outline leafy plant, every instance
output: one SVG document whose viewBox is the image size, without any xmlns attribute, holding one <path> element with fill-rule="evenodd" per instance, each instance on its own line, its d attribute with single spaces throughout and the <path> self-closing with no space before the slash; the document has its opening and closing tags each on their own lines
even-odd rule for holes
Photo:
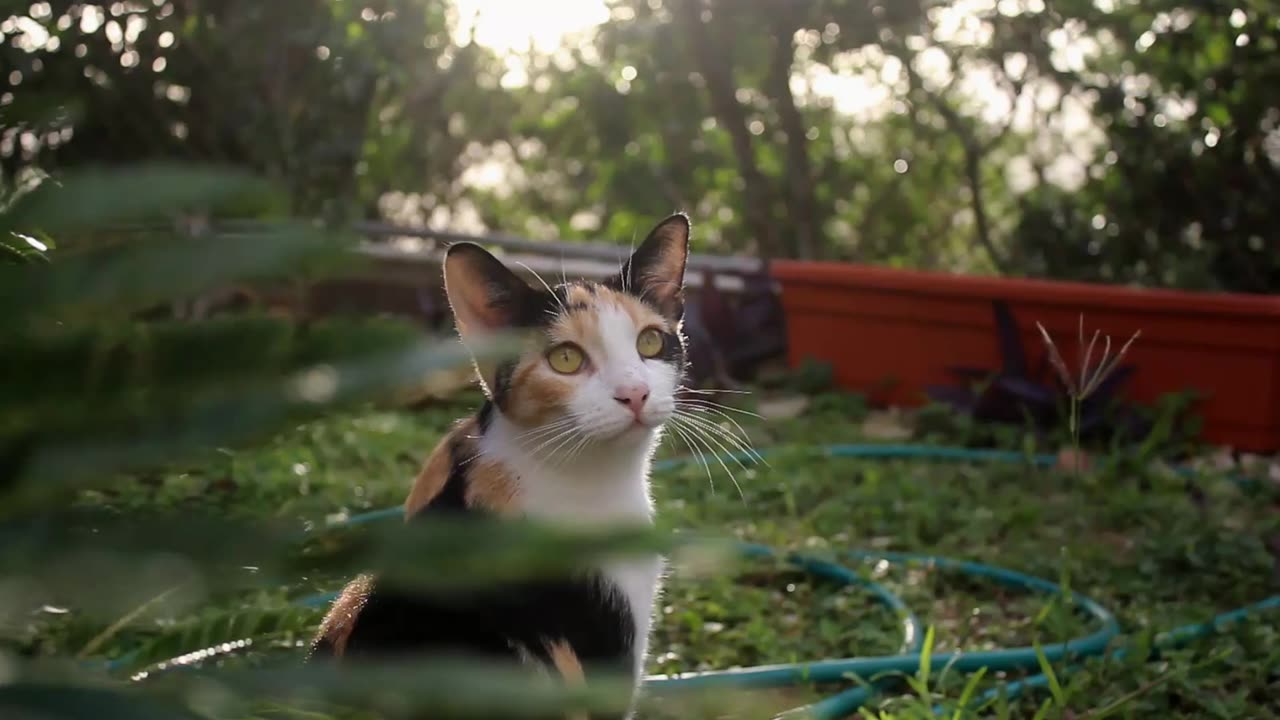
<svg viewBox="0 0 1280 720">
<path fill-rule="evenodd" d="M 0 234 L 15 261 L 0 268 L 0 538 L 0 664 L 13 672 L 0 691 L 0 714 L 9 717 L 189 718 L 215 686 L 227 709 L 247 712 L 259 702 L 285 700 L 305 708 L 327 699 L 372 708 L 396 698 L 386 709 L 392 717 L 448 699 L 460 714 L 503 715 L 603 702 L 591 691 L 563 691 L 502 680 L 504 691 L 494 695 L 492 668 L 377 669 L 333 675 L 332 669 L 300 667 L 297 647 L 307 616 L 277 606 L 251 612 L 214 611 L 192 620 L 179 620 L 207 601 L 291 585 L 306 577 L 338 578 L 369 570 L 410 583 L 489 583 L 499 579 L 558 572 L 585 558 L 656 547 L 653 533 L 564 533 L 508 521 L 498 525 L 435 523 L 425 529 L 391 526 L 315 536 L 289 521 L 231 518 L 190 506 L 127 508 L 84 501 L 86 489 L 125 489 L 142 477 L 175 473 L 327 413 L 374 404 L 436 371 L 452 371 L 470 360 L 452 336 L 439 341 L 411 323 L 381 319 L 290 320 L 250 311 L 196 323 L 166 318 L 150 310 L 217 287 L 330 273 L 353 263 L 354 239 L 326 228 L 275 216 L 271 186 L 233 170 L 159 164 L 106 168 L 54 176 L 0 209 Z M 82 667 L 122 634 L 139 641 L 137 652 L 116 658 L 120 670 L 138 670 L 165 652 L 189 652 L 204 642 L 236 647 L 245 633 L 286 642 L 285 668 L 206 669 L 200 675 L 148 683 L 140 693 L 116 687 L 120 678 Z M 75 655 L 46 653 L 33 626 L 43 606 L 75 619 L 65 629 Z M 166 621 L 170 631 L 153 638 L 137 628 Z M 40 241 L 55 229 L 58 244 Z"/>
<path fill-rule="evenodd" d="M 817 395 L 828 391 L 834 387 L 834 368 L 831 363 L 818 360 L 811 356 L 805 356 L 789 376 L 787 384 L 791 389 L 806 394 Z"/>
<path fill-rule="evenodd" d="M 954 386 L 931 386 L 926 390 L 930 398 L 979 423 L 1022 426 L 1043 440 L 1058 428 L 1067 428 L 1070 437 L 1084 443 L 1136 442 L 1149 436 L 1153 428 L 1152 419 L 1136 405 L 1121 398 L 1122 393 L 1135 370 L 1133 366 L 1120 364 L 1123 352 L 1109 358 L 1105 368 L 1090 366 L 1077 387 L 1071 374 L 1064 375 L 1048 351 L 1033 368 L 1023 348 L 1022 333 L 1005 302 L 996 299 L 993 303 L 997 345 L 1002 362 L 1000 369 L 949 366 L 948 371 L 965 384 Z"/>
</svg>

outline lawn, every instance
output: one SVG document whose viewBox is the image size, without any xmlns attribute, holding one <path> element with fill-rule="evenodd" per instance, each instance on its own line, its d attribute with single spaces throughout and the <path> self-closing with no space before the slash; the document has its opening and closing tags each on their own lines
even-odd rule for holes
<svg viewBox="0 0 1280 720">
<path fill-rule="evenodd" d="M 1025 465 L 834 459 L 813 451 L 822 444 L 862 442 L 864 408 L 857 397 L 828 393 L 813 397 L 804 412 L 781 421 L 738 416 L 754 447 L 775 449 L 767 464 L 723 467 L 691 465 L 655 476 L 654 489 L 663 526 L 687 528 L 820 555 L 851 549 L 920 552 L 989 563 L 1064 584 L 1113 610 L 1128 641 L 1143 644 L 1156 632 L 1197 621 L 1278 593 L 1276 563 L 1261 540 L 1280 525 L 1276 487 L 1246 487 L 1206 474 L 1190 494 L 1184 481 L 1164 474 L 1074 473 Z M 453 420 L 473 408 L 478 396 L 465 393 L 418 410 L 375 410 L 309 423 L 249 450 L 219 453 L 190 471 L 146 478 L 84 496 L 83 503 L 140 511 L 153 507 L 215 509 L 232 517 L 276 517 L 313 529 L 333 519 L 400 504 L 420 463 Z M 899 619 L 863 589 L 824 582 L 778 563 L 753 561 L 709 570 L 695 563 L 677 562 L 665 590 L 649 665 L 655 674 L 899 652 L 902 635 Z M 1051 696 L 1037 694 L 961 716 L 1032 718 L 1048 698 L 1047 718 L 1280 718 L 1280 611 L 1149 661 L 1092 661 L 1076 672 L 1060 674 L 1061 688 Z M 229 593 L 209 587 L 183 604 L 170 604 L 133 616 L 102 636 L 103 624 L 52 608 L 28 626 L 25 644 L 38 654 L 74 653 L 96 638 L 94 656 L 122 659 L 122 672 L 219 643 L 252 636 L 255 648 L 280 647 L 295 653 L 321 616 L 319 610 L 293 608 L 289 600 L 302 594 L 335 589 L 341 578 L 309 577 L 273 592 Z M 1097 626 L 1054 598 L 1020 593 L 936 569 L 849 561 L 850 566 L 897 592 L 933 631 L 933 653 L 1053 643 L 1091 632 Z M 935 666 L 925 686 L 899 683 L 866 710 L 890 718 L 922 717 L 932 704 L 959 697 L 967 677 Z M 766 717 L 837 690 L 828 686 L 753 693 L 714 700 L 733 704 L 705 717 Z M 651 700 L 649 716 L 694 716 L 698 698 L 675 695 Z M 673 458 L 689 451 L 678 439 L 664 444 L 660 455 Z M 991 675 L 978 685 L 980 691 L 1016 677 Z M 950 441 L 944 431 L 922 439 L 937 443 Z M 734 402 L 750 409 L 755 403 L 747 396 Z"/>
</svg>

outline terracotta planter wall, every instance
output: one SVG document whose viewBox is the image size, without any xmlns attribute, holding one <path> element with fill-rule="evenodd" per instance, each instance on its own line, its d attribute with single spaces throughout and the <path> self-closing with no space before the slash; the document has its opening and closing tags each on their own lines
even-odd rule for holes
<svg viewBox="0 0 1280 720">
<path fill-rule="evenodd" d="M 789 357 L 794 365 L 809 356 L 832 363 L 840 386 L 867 392 L 873 401 L 913 407 L 926 401 L 924 387 L 957 383 L 948 366 L 1000 367 L 991 301 L 1006 301 L 1022 331 L 1024 351 L 1034 364 L 1045 354 L 1035 323 L 1039 321 L 1048 329 L 1070 363 L 1075 358 L 1078 317 L 1083 312 L 1087 332 L 1098 329 L 1121 343 L 1138 329 L 1143 333 L 1125 361 L 1137 367 L 1128 384 L 1128 396 L 1140 402 L 1151 402 L 1164 393 L 1195 390 L 1208 396 L 1197 409 L 1205 417 L 1205 440 L 1259 453 L 1280 450 L 1280 297 L 1144 290 L 1092 284 L 973 277 L 832 263 L 774 261 L 771 270 L 780 283 L 788 327 Z"/>
</svg>

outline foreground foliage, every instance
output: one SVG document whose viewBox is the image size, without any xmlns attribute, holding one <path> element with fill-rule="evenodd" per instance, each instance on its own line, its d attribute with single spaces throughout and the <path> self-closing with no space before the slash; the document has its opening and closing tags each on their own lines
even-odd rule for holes
<svg viewBox="0 0 1280 720">
<path fill-rule="evenodd" d="M 821 396 L 804 415 L 789 421 L 745 424 L 758 444 L 781 448 L 765 465 L 735 470 L 740 492 L 716 464 L 711 483 L 701 465 L 660 474 L 655 487 L 664 524 L 818 553 L 849 548 L 917 551 L 985 561 L 1063 583 L 1115 610 L 1126 634 L 1141 645 L 1159 631 L 1212 616 L 1276 592 L 1273 562 L 1258 536 L 1277 521 L 1262 496 L 1219 477 L 1204 477 L 1205 508 L 1191 501 L 1181 480 L 1151 478 L 1147 488 L 1134 479 L 1106 474 L 1085 476 L 1013 466 L 836 460 L 813 454 L 812 443 L 856 441 L 858 429 L 838 396 Z M 424 453 L 478 397 L 470 394 L 419 412 L 383 411 L 343 415 L 286 431 L 258 449 L 227 454 L 222 460 L 82 497 L 85 506 L 135 513 L 173 508 L 312 526 L 398 504 Z M 902 638 L 897 618 L 860 589 L 837 587 L 767 561 L 697 563 L 696 558 L 678 563 L 664 595 L 649 670 L 664 673 L 899 652 Z M 1280 621 L 1274 614 L 1165 656 L 1161 662 L 1089 663 L 1080 673 L 1063 674 L 1061 700 L 1051 700 L 1047 717 L 1078 717 L 1118 701 L 1130 717 L 1274 717 Z M 290 601 L 340 586 L 344 576 L 331 572 L 296 578 L 277 587 L 243 590 L 214 586 L 180 604 L 171 597 L 133 617 L 97 648 L 94 656 L 123 659 L 120 672 L 144 669 L 170 657 L 252 637 L 255 646 L 207 665 L 235 668 L 298 655 L 324 608 L 299 608 Z M 936 570 L 880 566 L 873 561 L 852 566 L 900 594 L 934 631 L 934 653 L 1052 643 L 1097 629 L 1051 598 L 1018 594 Z M 760 717 L 810 701 L 833 689 L 800 689 L 725 696 L 655 698 L 650 709 L 674 717 L 720 716 Z M 79 612 L 35 616 L 24 644 L 39 655 L 73 654 L 105 623 Z M 956 699 L 968 678 L 935 667 L 925 694 L 888 695 L 878 711 L 888 718 L 917 717 L 933 703 Z M 1011 704 L 1008 717 L 1032 717 L 1045 698 L 1034 695 Z M 977 689 L 996 687 L 1011 677 L 985 677 Z M 664 456 L 688 452 L 669 443 Z M 1000 715 L 994 706 L 978 716 Z"/>
<path fill-rule="evenodd" d="M 384 526 L 335 537 L 315 537 L 290 518 L 264 516 L 251 507 L 223 508 L 186 502 L 115 503 L 141 488 L 164 487 L 169 476 L 233 478 L 236 451 L 327 413 L 393 399 L 438 371 L 453 371 L 470 360 L 454 338 L 432 338 L 408 322 L 366 318 L 285 319 L 257 312 L 195 321 L 176 319 L 173 305 L 208 291 L 265 280 L 286 284 L 352 266 L 353 238 L 279 213 L 277 189 L 238 172 L 159 164 L 64 174 L 8 198 L 0 208 L 0 301 L 0 584 L 0 715 L 10 717 L 186 718 L 198 713 L 247 713 L 274 702 L 296 707 L 341 704 L 408 712 L 445 703 L 480 715 L 603 703 L 595 690 L 571 693 L 515 680 L 486 667 L 373 669 L 334 677 L 329 669 L 286 664 L 208 676 L 173 675 L 138 691 L 127 683 L 133 663 L 118 650 L 141 622 L 165 631 L 149 635 L 135 659 L 209 641 L 223 633 L 240 632 L 236 646 L 280 644 L 315 623 L 283 605 L 279 588 L 309 577 L 347 577 L 359 571 L 383 572 L 411 583 L 480 583 L 563 570 L 590 557 L 666 545 L 650 535 L 573 534 L 509 523 L 491 527 L 436 525 L 421 532 Z M 502 681 L 508 694 L 485 692 L 480 685 Z"/>
<path fill-rule="evenodd" d="M 172 320 L 166 306 L 203 290 L 253 280 L 314 276 L 351 263 L 350 242 L 341 235 L 278 215 L 271 188 L 235 173 L 170 165 L 69 174 L 10 200 L 0 211 L 2 339 L 0 409 L 0 712 L 5 717 L 105 718 L 412 717 L 426 709 L 434 716 L 511 717 L 563 708 L 615 708 L 620 697 L 609 683 L 567 690 L 490 668 L 456 664 L 367 668 L 345 673 L 298 663 L 323 607 L 298 607 L 295 601 L 369 569 L 415 583 L 469 583 L 564 570 L 574 563 L 639 550 L 677 550 L 650 669 L 669 672 L 896 651 L 895 619 L 854 588 L 832 588 L 782 567 L 734 564 L 700 543 L 664 532 L 676 528 L 817 552 L 848 547 L 915 550 L 984 560 L 1063 582 L 1107 604 L 1135 639 L 1256 600 L 1274 590 L 1273 562 L 1260 538 L 1274 532 L 1276 488 L 1201 477 L 1190 494 L 1184 481 L 1145 467 L 1078 477 L 1024 467 L 838 461 L 818 453 L 821 444 L 856 440 L 863 406 L 855 397 L 827 393 L 790 421 L 744 422 L 756 445 L 777 447 L 768 465 L 689 467 L 656 478 L 664 528 L 652 534 L 586 536 L 509 523 L 496 527 L 431 526 L 410 532 L 392 521 L 331 530 L 332 521 L 399 504 L 418 465 L 452 420 L 475 406 L 475 394 L 413 413 L 386 409 L 399 390 L 464 361 L 457 343 L 397 322 L 370 319 L 290 320 L 253 313 L 196 322 Z M 1277 693 L 1276 618 L 1268 617 L 1149 664 L 1090 664 L 1057 685 L 1044 713 L 1063 718 L 1116 704 L 1141 717 L 1266 716 Z M 934 629 L 932 650 L 1062 640 L 1084 627 L 1051 598 L 1025 598 L 914 567 L 895 574 L 875 564 L 861 569 L 899 591 Z M 662 698 L 656 715 L 753 717 L 803 703 L 815 695 L 804 687 L 795 692 Z M 942 669 L 914 680 L 913 694 L 886 696 L 883 713 L 914 718 L 940 697 L 956 698 L 963 679 Z M 157 672 L 176 656 L 203 662 L 200 672 Z M 1010 713 L 1031 716 L 1039 698 L 1015 702 Z"/>
</svg>

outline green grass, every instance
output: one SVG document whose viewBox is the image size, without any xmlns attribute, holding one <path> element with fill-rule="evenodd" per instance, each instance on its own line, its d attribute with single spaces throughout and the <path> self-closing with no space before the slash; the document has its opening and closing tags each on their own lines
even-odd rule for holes
<svg viewBox="0 0 1280 720">
<path fill-rule="evenodd" d="M 1126 634 L 1141 642 L 1153 632 L 1196 621 L 1279 592 L 1273 563 L 1260 538 L 1280 526 L 1280 492 L 1242 489 L 1218 477 L 1203 480 L 1208 509 L 1197 508 L 1179 481 L 1152 475 L 1146 488 L 1133 477 L 1069 474 L 1011 466 L 825 459 L 805 450 L 818 443 L 858 441 L 857 399 L 832 394 L 817 399 L 804 416 L 783 422 L 747 424 L 755 445 L 781 448 L 765 465 L 736 469 L 737 486 L 713 464 L 714 489 L 701 466 L 687 467 L 654 478 L 661 522 L 819 554 L 851 548 L 926 552 L 986 562 L 1068 584 L 1114 611 Z M 400 504 L 421 462 L 453 420 L 473 407 L 476 395 L 416 412 L 372 412 L 305 425 L 250 451 L 217 454 L 185 472 L 140 479 L 83 497 L 83 503 L 140 511 L 153 507 L 212 507 L 231 516 L 279 518 L 316 528 L 329 519 Z M 902 641 L 898 619 L 859 588 L 836 586 L 772 563 L 750 562 L 709 572 L 677 563 L 660 605 L 649 670 L 661 673 L 898 652 Z M 1090 663 L 1075 673 L 1056 668 L 1061 688 L 965 716 L 1032 718 L 1047 700 L 1047 718 L 1280 718 L 1280 612 L 1150 662 Z M 321 614 L 290 607 L 290 598 L 336 587 L 342 578 L 309 577 L 281 590 L 248 594 L 205 588 L 180 600 L 169 598 L 102 638 L 107 619 L 51 611 L 9 623 L 29 653 L 76 653 L 98 636 L 98 655 L 116 658 L 141 647 L 133 666 L 242 637 L 256 637 L 255 646 L 298 650 Z M 1095 626 L 1060 604 L 936 570 L 871 564 L 856 566 L 900 594 L 934 632 L 932 653 L 1052 643 L 1088 632 Z M 913 687 L 903 683 L 867 711 L 876 718 L 921 718 L 932 702 L 961 697 L 968 678 L 936 663 Z M 736 708 L 703 715 L 681 697 L 654 704 L 652 716 L 758 717 L 823 696 L 807 688 L 729 698 Z M 1015 677 L 988 672 L 969 691 L 975 694 Z M 667 444 L 661 455 L 676 456 L 684 449 Z"/>
</svg>

